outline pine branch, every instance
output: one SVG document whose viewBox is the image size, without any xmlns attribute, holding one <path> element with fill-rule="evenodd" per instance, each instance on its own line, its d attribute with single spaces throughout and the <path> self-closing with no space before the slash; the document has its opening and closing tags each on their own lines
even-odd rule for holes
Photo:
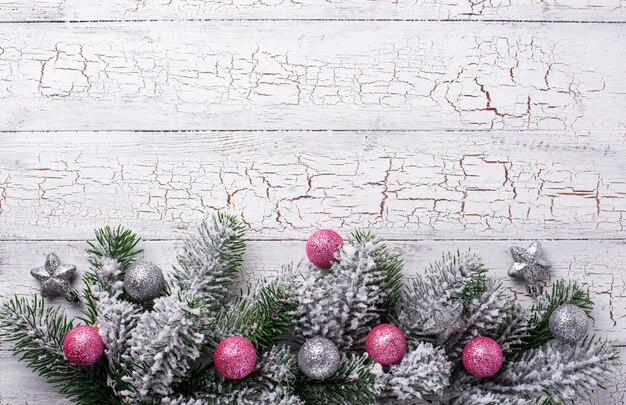
<svg viewBox="0 0 626 405">
<path fill-rule="evenodd" d="M 198 229 L 198 234 L 186 240 L 177 258 L 178 264 L 174 269 L 173 275 L 178 289 L 188 295 L 190 291 L 195 299 L 200 299 L 207 310 L 215 310 L 221 307 L 225 302 L 231 286 L 238 275 L 245 251 L 246 245 L 244 238 L 245 226 L 237 217 L 219 212 L 208 221 L 203 221 Z"/>
<path fill-rule="evenodd" d="M 292 301 L 298 303 L 298 308 L 291 314 L 295 319 L 295 334 L 297 338 L 308 338 L 316 336 L 323 336 L 333 341 L 340 350 L 360 350 L 367 334 L 372 327 L 380 323 L 383 316 L 395 306 L 400 293 L 400 276 L 401 262 L 397 255 L 391 254 L 381 239 L 370 233 L 356 232 L 342 247 L 338 254 L 339 261 L 327 272 L 321 272 L 310 267 L 286 267 L 283 272 L 284 283 Z"/>
<path fill-rule="evenodd" d="M 244 379 L 238 380 L 228 380 L 219 375 L 214 367 L 209 367 L 196 379 L 194 384 L 184 384 L 188 391 L 187 400 L 202 400 L 202 404 L 209 404 L 228 405 L 232 404 L 243 405 L 271 404 L 282 405 L 299 405 L 303 403 L 292 393 L 296 377 L 294 373 L 297 368 L 295 356 L 286 345 L 276 345 L 261 355 L 253 373 Z"/>
<path fill-rule="evenodd" d="M 132 332 L 127 345 L 129 349 L 122 355 L 122 361 L 128 365 L 129 372 L 122 378 L 131 388 L 122 392 L 127 401 L 136 402 L 171 396 L 176 385 L 184 381 L 200 356 L 207 339 L 207 327 L 225 304 L 232 285 L 239 271 L 245 247 L 244 228 L 240 221 L 234 216 L 219 213 L 199 226 L 198 234 L 188 239 L 184 244 L 175 269 L 171 295 L 157 298 L 151 311 L 143 312 Z"/>
<path fill-rule="evenodd" d="M 462 301 L 465 311 L 468 311 L 473 301 L 481 296 L 488 291 L 490 285 L 489 283 L 489 279 L 486 274 L 488 270 L 482 267 L 471 273 L 464 283 L 462 291 L 456 296 L 452 295 L 452 299 L 459 299 Z"/>
<path fill-rule="evenodd" d="M 250 340 L 258 351 L 267 350 L 281 339 L 293 322 L 292 312 L 297 308 L 297 304 L 289 300 L 288 295 L 285 291 L 284 287 L 275 281 L 264 283 L 254 291 L 249 291 L 244 295 L 240 296 L 233 304 L 223 307 L 211 323 L 206 326 L 205 333 L 209 338 L 209 347 L 212 351 L 218 343 L 227 336 L 240 335 Z"/>
<path fill-rule="evenodd" d="M 481 259 L 471 251 L 444 254 L 442 260 L 431 263 L 424 273 L 418 274 L 410 286 L 406 289 L 398 306 L 395 323 L 404 331 L 408 339 L 414 341 L 423 340 L 430 335 L 424 331 L 424 325 L 428 319 L 436 317 L 436 311 L 443 307 L 449 306 L 455 301 L 462 301 L 466 313 L 474 301 L 485 293 L 489 285 Z"/>
<path fill-rule="evenodd" d="M 383 322 L 389 322 L 396 310 L 398 304 L 402 297 L 404 286 L 402 272 L 404 262 L 399 254 L 395 254 L 390 252 L 387 245 L 378 240 L 378 251 L 373 256 L 377 270 L 385 273 L 385 279 L 380 288 L 384 293 L 382 308 L 383 308 L 382 319 Z M 370 232 L 357 231 L 352 234 L 352 239 L 358 243 L 362 243 L 368 240 L 377 240 L 374 234 Z"/>
<path fill-rule="evenodd" d="M 58 388 L 60 393 L 81 404 L 117 404 L 121 403 L 106 383 L 106 365 L 104 359 L 95 365 L 87 367 L 74 366 L 65 359 L 62 348 L 64 336 L 73 328 L 73 322 L 69 321 L 59 308 L 46 308 L 43 300 L 35 295 L 32 301 L 22 298 L 15 297 L 4 304 L 0 310 L 0 336 L 6 341 L 14 343 L 13 353 L 23 361 L 27 362 L 32 369 Z"/>
<path fill-rule="evenodd" d="M 414 403 L 432 396 L 442 395 L 444 390 L 449 384 L 452 365 L 447 358 L 444 349 L 436 348 L 431 343 L 419 343 L 414 349 L 406 353 L 404 357 L 400 362 L 389 367 L 387 373 L 383 373 L 379 379 L 382 391 L 381 396 L 395 399 L 404 403 Z"/>
<path fill-rule="evenodd" d="M 531 315 L 528 323 L 529 325 L 528 335 L 521 346 L 521 350 L 526 350 L 539 347 L 553 339 L 552 335 L 549 328 L 549 319 L 555 309 L 561 305 L 566 304 L 570 304 L 575 305 L 583 309 L 586 313 L 590 313 L 593 308 L 593 302 L 590 298 L 588 292 L 583 290 L 576 282 L 567 283 L 562 280 L 558 280 L 552 286 L 551 292 L 539 298 L 539 302 L 533 305 L 530 310 Z"/>
<path fill-rule="evenodd" d="M 593 338 L 586 338 L 576 344 L 565 344 L 554 340 L 540 347 L 526 351 L 522 356 L 506 364 L 499 374 L 487 380 L 479 380 L 468 378 L 456 387 L 467 403 L 471 395 L 483 396 L 491 394 L 503 400 L 521 398 L 525 398 L 537 401 L 563 401 L 588 398 L 591 393 L 598 388 L 612 375 L 620 361 L 618 351 L 606 342 L 598 341 Z"/>
<path fill-rule="evenodd" d="M 114 296 L 118 296 L 125 301 L 136 302 L 124 292 L 123 285 L 125 270 L 143 250 L 136 247 L 141 240 L 135 233 L 120 226 L 114 228 L 106 227 L 95 230 L 95 241 L 87 241 L 88 247 L 86 251 L 90 256 L 89 261 L 92 269 L 83 275 L 83 281 L 86 287 L 83 295 L 87 301 L 87 311 L 84 316 L 89 317 L 95 315 L 95 305 L 89 297 L 94 290 L 103 290 Z M 151 303 L 142 303 L 141 306 L 145 309 L 151 309 Z M 169 289 L 166 284 L 164 295 L 169 295 Z"/>
<path fill-rule="evenodd" d="M 378 394 L 376 384 L 376 377 L 372 369 L 373 365 L 369 359 L 365 356 L 358 356 L 354 355 L 345 362 L 332 378 L 321 381 L 313 380 L 305 376 L 298 370 L 299 374 L 295 386 L 296 391 L 299 396 L 305 400 L 306 404 L 334 404 L 338 405 L 351 404 L 356 404 L 363 405 L 375 403 Z"/>
</svg>

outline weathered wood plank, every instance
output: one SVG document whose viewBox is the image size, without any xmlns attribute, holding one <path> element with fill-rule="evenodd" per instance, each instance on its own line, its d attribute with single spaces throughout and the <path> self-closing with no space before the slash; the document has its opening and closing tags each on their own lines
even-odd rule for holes
<svg viewBox="0 0 626 405">
<path fill-rule="evenodd" d="M 595 319 L 595 328 L 599 335 L 613 339 L 622 345 L 626 343 L 626 275 L 621 271 L 626 265 L 626 242 L 608 241 L 543 241 L 548 257 L 554 263 L 553 278 L 562 277 L 579 280 L 588 286 L 596 302 Z M 40 266 L 48 252 L 55 251 L 64 262 L 77 264 L 80 272 L 88 268 L 83 243 L 59 241 L 35 242 L 5 242 L 0 242 L 0 301 L 14 294 L 29 295 L 36 291 L 38 286 L 28 273 L 31 267 Z M 437 259 L 442 251 L 471 248 L 481 254 L 492 271 L 507 287 L 519 292 L 518 297 L 527 305 L 530 299 L 523 293 L 523 287 L 511 281 L 506 275 L 506 269 L 511 260 L 507 250 L 511 244 L 524 245 L 525 241 L 426 241 L 422 242 L 391 242 L 392 248 L 405 253 L 405 272 L 407 277 L 420 271 L 431 261 Z M 0 344 L 0 403 L 15 405 L 34 403 L 45 405 L 61 403 L 61 397 L 54 393 L 53 389 L 9 354 L 10 346 L 5 343 Z M 291 260 L 300 260 L 304 255 L 304 241 L 254 241 L 250 243 L 244 267 L 247 280 L 263 275 L 272 276 L 281 265 Z M 160 264 L 165 270 L 173 261 L 177 241 L 148 241 L 143 243 L 146 258 Z M 591 404 L 617 405 L 623 403 L 626 394 L 622 388 L 626 377 L 626 367 L 616 377 L 616 381 Z M 53 303 L 69 307 L 62 299 L 54 299 Z M 626 350 L 621 348 L 622 356 L 626 355 Z"/>
<path fill-rule="evenodd" d="M 466 129 L 551 130 L 626 129 L 626 83 L 623 79 L 626 62 L 626 24 L 587 24 L 488 23 L 459 25 L 453 22 L 293 21 L 277 24 L 273 21 L 221 21 L 217 22 L 167 22 L 56 24 L 1 24 L 0 29 L 0 130 L 155 129 Z"/>
<path fill-rule="evenodd" d="M 285 19 L 409 19 L 514 20 L 559 21 L 569 20 L 584 21 L 626 21 L 626 2 L 622 0 L 570 0 L 566 2 L 554 0 L 478 1 L 454 0 L 439 1 L 435 0 L 353 0 L 349 1 L 333 0 L 273 1 L 247 0 L 112 0 L 104 2 L 93 0 L 40 0 L 36 1 L 0 0 L 0 21 L 101 20 L 174 19 L 258 18 Z"/>
<path fill-rule="evenodd" d="M 303 238 L 319 227 L 342 229 L 367 228 L 393 239 L 578 238 L 626 238 L 626 182 L 623 158 L 626 154 L 626 134 L 614 132 L 595 132 L 585 135 L 557 132 L 274 132 L 201 132 L 187 133 L 85 132 L 3 134 L 0 146 L 0 239 L 83 239 L 94 227 L 109 223 L 125 223 L 147 238 L 176 238 L 216 208 L 241 213 L 255 238 Z"/>
</svg>

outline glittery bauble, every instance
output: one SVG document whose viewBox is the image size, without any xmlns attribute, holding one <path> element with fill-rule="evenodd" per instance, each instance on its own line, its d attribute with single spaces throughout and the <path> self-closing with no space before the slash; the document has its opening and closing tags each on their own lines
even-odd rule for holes
<svg viewBox="0 0 626 405">
<path fill-rule="evenodd" d="M 66 335 L 63 342 L 64 353 L 67 360 L 74 365 L 83 366 L 88 366 L 97 363 L 104 353 L 105 348 L 104 343 L 96 327 L 88 325 L 79 325 L 70 330 Z"/>
<path fill-rule="evenodd" d="M 568 343 L 574 343 L 580 340 L 587 334 L 589 325 L 587 316 L 583 309 L 577 306 L 570 304 L 565 304 L 556 308 L 551 315 L 549 319 L 549 327 L 553 336 L 560 341 Z"/>
<path fill-rule="evenodd" d="M 316 337 L 306 341 L 300 349 L 298 355 L 298 364 L 303 373 L 309 377 L 316 380 L 323 380 L 333 375 L 339 369 L 341 358 L 339 351 L 333 342 L 328 339 L 321 337 Z"/>
<path fill-rule="evenodd" d="M 469 373 L 476 377 L 483 378 L 493 376 L 499 371 L 502 366 L 503 360 L 503 353 L 499 344 L 494 340 L 487 337 L 480 336 L 473 339 L 463 348 L 462 359 L 464 366 Z"/>
<path fill-rule="evenodd" d="M 367 352 L 370 358 L 382 365 L 388 365 L 396 363 L 402 359 L 406 351 L 406 339 L 404 334 L 400 329 L 393 325 L 389 324 L 382 324 L 373 328 L 367 335 L 365 344 Z"/>
<path fill-rule="evenodd" d="M 159 297 L 165 285 L 163 273 L 159 267 L 152 263 L 144 261 L 137 261 L 129 266 L 126 270 L 124 281 L 124 289 L 131 297 L 139 301 L 148 301 Z"/>
<path fill-rule="evenodd" d="M 251 373 L 255 368 L 257 356 L 256 351 L 252 343 L 248 340 L 240 336 L 231 336 L 221 341 L 216 348 L 214 354 L 214 363 L 215 367 L 220 374 L 229 379 L 242 379 Z"/>
<path fill-rule="evenodd" d="M 332 264 L 337 261 L 335 255 L 339 250 L 343 242 L 342 237 L 334 231 L 329 229 L 322 229 L 312 234 L 309 238 L 306 245 L 306 253 L 309 259 L 314 265 L 323 269 L 327 269 L 331 268 Z"/>
</svg>

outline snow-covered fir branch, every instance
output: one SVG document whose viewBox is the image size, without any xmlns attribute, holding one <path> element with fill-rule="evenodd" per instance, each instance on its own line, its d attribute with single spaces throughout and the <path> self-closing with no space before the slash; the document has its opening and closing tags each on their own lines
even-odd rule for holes
<svg viewBox="0 0 626 405">
<path fill-rule="evenodd" d="M 173 398 L 165 398 L 164 405 L 194 405 L 198 403 L 205 404 L 227 405 L 231 404 L 252 405 L 262 404 L 299 405 L 304 404 L 293 391 L 295 376 L 293 372 L 296 366 L 296 357 L 286 345 L 276 345 L 260 356 L 254 373 L 244 380 L 226 380 L 213 370 L 206 373 L 197 393 L 188 397 L 180 396 Z"/>
<path fill-rule="evenodd" d="M 206 337 L 204 332 L 210 320 L 215 314 L 212 310 L 222 306 L 231 286 L 237 275 L 245 247 L 243 239 L 243 226 L 235 217 L 219 213 L 208 222 L 202 222 L 197 236 L 188 239 L 183 246 L 174 274 L 171 295 L 157 298 L 152 309 L 143 313 L 132 331 L 128 344 L 128 349 L 122 356 L 124 363 L 132 365 L 130 371 L 122 378 L 131 388 L 122 392 L 125 402 L 134 403 L 171 395 L 175 384 L 184 380 L 195 361 L 199 358 Z"/>
<path fill-rule="evenodd" d="M 401 265 L 396 256 L 390 253 L 382 241 L 372 234 L 356 232 L 343 246 L 338 254 L 338 260 L 326 274 L 310 266 L 288 266 L 284 270 L 291 299 L 299 305 L 292 314 L 296 321 L 295 333 L 304 338 L 323 336 L 333 341 L 339 349 L 348 350 L 363 342 L 371 327 L 380 322 L 388 299 L 397 293 L 396 285 Z"/>
<path fill-rule="evenodd" d="M 478 336 L 488 336 L 498 341 L 505 353 L 511 352 L 516 347 L 522 344 L 523 340 L 527 335 L 528 326 L 527 315 L 516 303 L 508 292 L 502 288 L 499 282 L 488 278 L 484 283 L 485 288 L 483 293 L 471 301 L 462 318 L 465 329 L 451 336 L 446 345 L 448 352 L 452 359 L 459 360 L 463 347 L 472 339 Z"/>
<path fill-rule="evenodd" d="M 406 333 L 409 338 L 420 339 L 430 334 L 423 330 L 425 322 L 432 317 L 436 317 L 435 312 L 444 306 L 450 305 L 456 301 L 472 301 L 473 295 L 467 292 L 474 292 L 467 287 L 473 287 L 478 283 L 478 293 L 482 284 L 482 275 L 484 271 L 481 259 L 470 251 L 444 255 L 443 259 L 432 263 L 424 273 L 418 273 L 411 285 L 407 288 L 398 308 L 396 316 L 396 321 L 399 327 Z"/>
<path fill-rule="evenodd" d="M 123 381 L 130 385 L 132 389 L 126 390 L 121 393 L 127 403 L 136 403 L 140 401 L 147 401 L 158 396 L 171 395 L 173 388 L 173 384 L 182 381 L 193 364 L 200 355 L 200 348 L 204 339 L 204 335 L 198 331 L 203 321 L 201 311 L 197 308 L 190 307 L 186 301 L 180 301 L 176 295 L 157 299 L 152 311 L 144 312 L 132 332 L 129 342 L 129 348 L 122 356 L 122 360 L 133 366 L 129 374 L 123 377 Z"/>
<path fill-rule="evenodd" d="M 488 380 L 480 381 L 468 376 L 460 380 L 453 388 L 457 395 L 455 404 L 481 403 L 482 398 L 493 398 L 511 401 L 525 398 L 544 399 L 547 392 L 554 401 L 562 401 L 587 398 L 608 379 L 615 370 L 620 361 L 616 349 L 607 343 L 591 338 L 587 338 L 575 344 L 562 343 L 554 340 L 538 348 L 527 351 L 522 356 L 507 363 L 499 374 Z"/>
<path fill-rule="evenodd" d="M 208 309 L 214 309 L 222 306 L 232 284 L 236 280 L 245 250 L 245 243 L 243 239 L 245 230 L 243 224 L 234 216 L 222 213 L 218 213 L 209 220 L 202 222 L 198 229 L 198 234 L 186 240 L 177 258 L 177 264 L 173 273 L 174 283 L 179 291 L 188 298 L 191 297 L 202 300 L 202 305 Z"/>
<path fill-rule="evenodd" d="M 432 396 L 442 395 L 444 389 L 448 388 L 452 366 L 443 349 L 434 347 L 431 343 L 419 343 L 414 349 L 408 352 L 400 362 L 389 367 L 387 373 L 383 372 L 380 365 L 375 366 L 379 377 L 377 383 L 381 392 L 381 399 L 388 399 L 392 402 L 416 403 Z"/>
</svg>

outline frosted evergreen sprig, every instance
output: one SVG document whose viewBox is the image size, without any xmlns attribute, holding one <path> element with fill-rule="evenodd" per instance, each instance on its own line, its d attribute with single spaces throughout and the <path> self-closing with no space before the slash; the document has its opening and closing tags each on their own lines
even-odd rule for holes
<svg viewBox="0 0 626 405">
<path fill-rule="evenodd" d="M 215 315 L 211 310 L 221 307 L 239 270 L 245 248 L 243 225 L 234 216 L 218 213 L 209 222 L 203 221 L 198 230 L 198 235 L 189 238 L 184 244 L 175 269 L 171 295 L 155 299 L 153 310 L 142 313 L 128 343 L 128 349 L 122 356 L 124 364 L 129 365 L 129 372 L 121 379 L 132 388 L 121 393 L 129 403 L 172 395 L 175 385 L 183 381 L 200 355 L 205 339 L 206 326 Z"/>
<path fill-rule="evenodd" d="M 474 300 L 483 294 L 486 288 L 485 271 L 481 259 L 470 251 L 444 255 L 443 259 L 430 264 L 428 269 L 423 274 L 418 274 L 411 284 L 405 290 L 403 298 L 399 305 L 395 316 L 397 324 L 405 333 L 410 340 L 422 340 L 429 335 L 423 329 L 424 323 L 434 312 L 438 308 L 449 304 L 456 300 L 462 301 L 465 308 L 469 307 Z"/>
<path fill-rule="evenodd" d="M 238 335 L 243 336 L 252 342 L 256 349 L 261 351 L 269 349 L 282 338 L 293 322 L 292 312 L 297 308 L 297 304 L 290 300 L 284 286 L 275 281 L 265 282 L 259 280 L 259 285 L 255 288 L 242 295 L 229 305 L 224 307 L 206 326 L 207 343 L 211 350 L 223 339 L 229 336 Z"/>
<path fill-rule="evenodd" d="M 614 372 L 620 361 L 617 350 L 606 342 L 591 338 L 587 338 L 575 344 L 566 344 L 554 340 L 538 348 L 529 350 L 517 359 L 506 364 L 501 372 L 491 379 L 480 381 L 468 376 L 454 386 L 459 395 L 455 403 L 461 404 L 472 403 L 481 403 L 478 399 L 491 397 L 504 401 L 514 401 L 519 398 L 537 401 L 564 401 L 576 398 L 582 399 L 588 398 L 591 392 L 602 387 L 602 383 Z"/>
<path fill-rule="evenodd" d="M 200 299 L 206 310 L 216 309 L 222 306 L 239 272 L 246 246 L 244 239 L 245 227 L 235 216 L 219 212 L 207 221 L 203 221 L 198 229 L 198 234 L 187 239 L 183 245 L 181 253 L 177 257 L 177 264 L 174 268 L 173 274 L 174 282 L 178 290 L 189 299 Z"/>
<path fill-rule="evenodd" d="M 193 386 L 187 386 L 188 390 L 195 391 L 186 396 L 180 396 L 174 399 L 166 398 L 163 404 L 214 404 L 218 405 L 241 404 L 245 405 L 270 404 L 298 405 L 303 403 L 294 393 L 296 362 L 295 356 L 286 345 L 276 345 L 259 357 L 254 373 L 242 380 L 227 380 L 222 377 L 212 368 L 208 368 L 202 376 L 197 378 Z"/>
<path fill-rule="evenodd" d="M 295 334 L 304 338 L 323 336 L 333 341 L 339 349 L 350 349 L 363 343 L 368 331 L 389 314 L 398 302 L 401 291 L 401 275 L 402 263 L 398 256 L 391 253 L 381 239 L 368 232 L 355 232 L 342 247 L 337 256 L 338 260 L 327 273 L 322 273 L 310 266 L 289 266 L 284 271 L 292 300 L 298 303 L 298 307 L 292 314 L 296 321 Z"/>
<path fill-rule="evenodd" d="M 141 239 L 133 232 L 120 226 L 113 228 L 107 225 L 106 227 L 95 230 L 95 241 L 87 241 L 88 247 L 86 250 L 91 255 L 90 262 L 94 267 L 99 268 L 105 263 L 106 259 L 113 259 L 117 261 L 122 268 L 127 267 L 134 259 L 139 254 L 144 250 L 136 248 Z"/>
<path fill-rule="evenodd" d="M 463 321 L 466 326 L 464 332 L 453 335 L 446 344 L 449 355 L 455 361 L 459 361 L 464 346 L 472 339 L 478 336 L 487 336 L 497 340 L 505 353 L 511 352 L 513 348 L 519 346 L 528 334 L 528 326 L 526 315 L 508 293 L 504 290 L 499 282 L 489 278 L 484 278 L 484 291 L 481 295 L 473 299 L 467 308 L 463 317 Z"/>
<path fill-rule="evenodd" d="M 128 374 L 121 379 L 133 388 L 120 393 L 127 403 L 133 403 L 171 394 L 175 384 L 183 380 L 193 364 L 200 356 L 200 348 L 205 337 L 199 331 L 202 320 L 200 309 L 189 307 L 186 302 L 182 302 L 175 296 L 161 297 L 155 301 L 153 310 L 142 314 L 131 334 L 128 344 L 128 349 L 122 356 L 122 363 L 133 365 Z"/>
<path fill-rule="evenodd" d="M 431 343 L 420 342 L 414 349 L 408 352 L 400 362 L 389 367 L 388 372 L 384 373 L 379 365 L 379 383 L 382 398 L 389 398 L 395 401 L 403 401 L 403 403 L 414 403 L 425 399 L 429 397 L 442 395 L 449 384 L 452 365 L 443 349 L 434 347 Z"/>
</svg>

